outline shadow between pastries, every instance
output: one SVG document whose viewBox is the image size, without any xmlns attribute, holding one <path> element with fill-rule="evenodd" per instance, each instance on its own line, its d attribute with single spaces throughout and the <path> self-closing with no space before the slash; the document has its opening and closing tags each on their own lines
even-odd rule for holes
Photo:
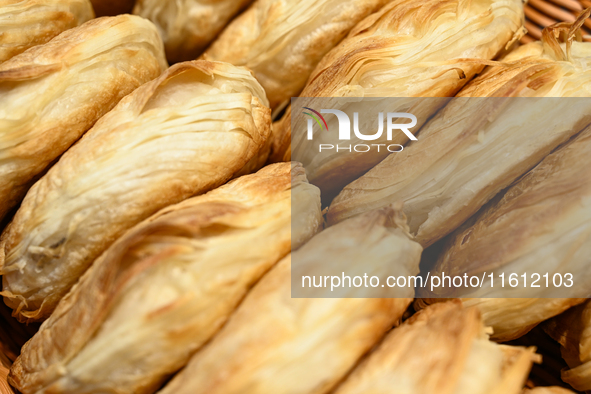
<svg viewBox="0 0 591 394">
<path fill-rule="evenodd" d="M 163 40 L 168 60 L 174 62 L 193 60 L 197 58 L 239 11 L 252 2 L 252 0 L 186 0 L 182 1 L 170 0 L 137 0 L 133 9 L 133 13 L 148 19 L 155 23 Z M 229 62 L 235 65 L 243 65 L 238 63 Z M 223 61 L 223 59 L 209 59 Z"/>
</svg>

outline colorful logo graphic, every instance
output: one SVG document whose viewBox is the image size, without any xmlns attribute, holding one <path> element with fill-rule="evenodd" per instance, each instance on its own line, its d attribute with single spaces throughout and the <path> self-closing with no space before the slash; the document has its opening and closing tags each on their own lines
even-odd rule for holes
<svg viewBox="0 0 591 394">
<path fill-rule="evenodd" d="M 307 112 L 302 112 L 305 114 L 313 118 L 318 124 L 321 128 L 321 130 L 324 129 L 318 118 L 318 117 L 321 119 L 325 126 L 327 131 L 328 131 L 328 128 L 327 123 L 322 115 L 318 112 L 308 107 L 302 107 L 312 112 L 318 116 L 316 116 Z"/>
<path fill-rule="evenodd" d="M 309 141 L 314 139 L 313 120 L 319 125 L 321 131 L 328 131 L 328 126 L 326 120 L 321 114 L 334 114 L 338 123 L 338 141 L 335 137 L 332 144 L 322 143 L 319 144 L 319 152 L 326 150 L 336 149 L 337 152 L 346 150 L 350 152 L 368 152 L 374 148 L 379 152 L 381 147 L 391 152 L 399 152 L 403 150 L 403 146 L 399 144 L 386 144 L 394 139 L 393 135 L 396 130 L 401 131 L 411 140 L 415 141 L 418 139 L 408 130 L 417 125 L 417 119 L 415 115 L 409 113 L 393 112 L 378 112 L 377 130 L 373 133 L 368 134 L 364 133 L 360 130 L 359 112 L 353 112 L 353 123 L 348 114 L 340 110 L 332 109 L 321 109 L 319 112 L 309 107 L 301 107 L 309 112 L 302 112 L 311 118 L 307 118 L 307 138 Z M 349 141 L 353 139 L 357 141 L 374 141 L 383 143 L 371 144 L 356 144 L 347 146 L 342 144 L 343 141 Z M 329 137 L 325 134 L 319 138 L 324 142 L 329 142 L 331 137 Z M 371 124 L 367 122 L 363 123 L 361 128 L 372 128 Z M 395 123 L 406 119 L 411 121 L 408 123 Z"/>
</svg>

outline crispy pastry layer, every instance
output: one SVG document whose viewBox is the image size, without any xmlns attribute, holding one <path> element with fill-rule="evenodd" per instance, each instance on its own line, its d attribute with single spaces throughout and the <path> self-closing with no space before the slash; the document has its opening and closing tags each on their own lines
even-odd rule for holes
<svg viewBox="0 0 591 394">
<path fill-rule="evenodd" d="M 196 59 L 209 44 L 238 12 L 253 0 L 186 0 L 182 1 L 170 0 L 138 0 L 135 5 L 133 13 L 153 21 L 158 28 L 164 42 L 167 56 L 170 62 L 184 61 Z M 230 61 L 227 62 L 237 65 L 245 65 Z M 232 47 L 234 51 L 240 50 L 240 47 Z M 207 59 L 214 60 L 228 61 L 223 59 Z"/>
<path fill-rule="evenodd" d="M 36 177 L 41 173 L 104 114 L 114 107 L 121 99 L 142 84 L 155 78 L 167 67 L 160 38 L 152 23 L 138 17 L 126 15 L 113 18 L 94 19 L 79 27 L 68 30 L 44 45 L 36 46 L 0 65 L 0 219 L 20 202 Z"/>
<path fill-rule="evenodd" d="M 532 364 L 535 359 L 534 349 L 498 345 L 489 340 L 478 311 L 473 309 L 463 309 L 459 300 L 433 305 L 417 313 L 399 327 L 392 330 L 380 344 L 349 376 L 334 393 L 339 394 L 369 393 L 376 394 L 404 393 L 471 394 L 520 394 Z"/>
<path fill-rule="evenodd" d="M 206 52 L 204 58 L 211 60 L 225 61 L 250 68 L 266 90 L 272 109 L 289 104 L 290 98 L 299 94 L 313 70 L 325 54 L 330 50 L 362 19 L 382 7 L 389 0 L 257 0 L 251 7 L 228 26 Z"/>
<path fill-rule="evenodd" d="M 398 201 L 404 201 L 411 231 L 425 247 L 447 235 L 472 215 L 496 194 L 532 167 L 558 146 L 583 129 L 591 120 L 590 100 L 556 100 L 547 97 L 587 97 L 591 95 L 591 44 L 576 42 L 568 45 L 570 60 L 560 58 L 550 50 L 543 51 L 542 43 L 535 42 L 519 48 L 506 59 L 506 65 L 489 69 L 473 81 L 449 104 L 422 129 L 418 142 L 412 144 L 403 151 L 389 156 L 363 176 L 349 184 L 332 203 L 328 215 L 328 223 L 335 223 L 353 215 Z M 544 45 L 558 44 L 554 36 L 549 37 Z M 563 43 L 560 54 L 565 56 Z M 490 97 L 486 99 L 472 98 L 481 96 Z"/>
<path fill-rule="evenodd" d="M 556 273 L 573 275 L 572 293 L 560 293 L 564 297 L 585 297 L 591 281 L 591 275 L 588 268 L 591 261 L 591 182 L 588 169 L 591 165 L 591 128 L 588 128 L 568 144 L 545 158 L 542 162 L 453 234 L 436 264 L 432 274 L 446 273 L 453 275 L 461 274 L 476 275 L 486 271 L 496 276 L 499 272 L 529 273 L 549 273 L 550 279 Z M 483 298 L 492 290 L 485 286 L 480 290 L 464 294 L 463 297 L 476 297 L 464 300 L 466 305 L 478 307 L 482 312 L 485 323 L 493 327 L 495 340 L 510 340 L 524 334 L 537 324 L 583 301 L 583 298 Z M 523 297 L 536 289 L 518 287 L 504 290 L 505 297 Z M 541 284 L 539 297 L 550 297 L 548 290 Z"/>
<path fill-rule="evenodd" d="M 569 384 L 576 389 L 582 391 L 591 390 L 591 304 L 588 300 L 587 302 L 571 309 L 545 323 L 543 329 L 562 345 L 561 351 L 562 356 L 568 365 L 570 369 L 565 368 L 561 372 L 562 380 Z"/>
<path fill-rule="evenodd" d="M 307 262 L 312 269 L 317 265 L 336 259 L 346 266 L 360 263 L 351 257 L 358 248 L 366 248 L 360 240 L 382 239 L 388 253 L 384 266 L 409 268 L 409 273 L 417 273 L 421 247 L 409 239 L 405 232 L 393 218 L 397 213 L 388 208 L 355 218 L 320 233 L 301 248 L 283 260 L 256 285 L 224 327 L 211 343 L 195 354 L 187 367 L 168 383 L 160 394 L 243 393 L 255 394 L 284 392 L 314 394 L 327 393 L 384 334 L 387 330 L 401 318 L 412 298 L 291 298 L 291 266 Z M 335 242 L 350 235 L 357 241 L 339 249 L 334 247 Z M 366 271 L 371 275 L 372 266 L 368 266 Z M 355 289 L 348 294 L 354 297 Z"/>
<path fill-rule="evenodd" d="M 300 96 L 305 97 L 452 97 L 468 81 L 484 67 L 483 60 L 492 59 L 512 40 L 519 37 L 523 15 L 521 1 L 467 0 L 395 0 L 357 24 L 346 39 L 326 55 L 315 69 Z M 291 136 L 291 111 L 287 111 L 275 133 L 272 160 L 289 160 L 290 156 L 304 164 L 311 182 L 328 191 L 336 192 L 383 159 L 388 152 L 345 153 L 319 154 L 313 145 L 317 141 L 307 141 L 305 133 Z M 420 121 L 414 130 L 418 130 L 424 121 L 441 106 L 434 100 L 431 107 L 415 114 Z M 406 144 L 409 140 L 401 133 L 388 142 L 385 136 L 374 143 Z M 346 145 L 364 142 L 353 137 Z"/>
<path fill-rule="evenodd" d="M 122 100 L 113 110 L 106 115 L 31 188 L 12 222 L 2 235 L 0 246 L 0 262 L 5 300 L 20 320 L 41 320 L 47 317 L 60 299 L 94 260 L 123 232 L 162 208 L 196 194 L 203 193 L 224 183 L 249 161 L 269 135 L 270 114 L 262 88 L 247 70 L 224 63 L 199 61 L 176 64 L 160 77 L 142 86 Z"/>
<path fill-rule="evenodd" d="M 12 368 L 10 382 L 24 394 L 64 392 L 79 393 L 153 393 L 169 375 L 182 367 L 193 353 L 205 343 L 223 324 L 252 285 L 273 265 L 290 251 L 292 234 L 292 200 L 304 203 L 293 207 L 293 215 L 306 223 L 297 229 L 300 243 L 313 235 L 322 225 L 319 190 L 308 183 L 299 164 L 282 163 L 264 168 L 256 174 L 242 177 L 208 193 L 167 208 L 130 230 L 104 253 L 82 279 L 59 305 L 55 312 L 26 346 Z"/>
<path fill-rule="evenodd" d="M 93 9 L 89 0 L 27 0 L 23 1 L 7 0 L 0 0 L 0 63 L 5 61 L 33 46 L 44 44 L 64 31 L 78 26 L 94 17 Z"/>
</svg>

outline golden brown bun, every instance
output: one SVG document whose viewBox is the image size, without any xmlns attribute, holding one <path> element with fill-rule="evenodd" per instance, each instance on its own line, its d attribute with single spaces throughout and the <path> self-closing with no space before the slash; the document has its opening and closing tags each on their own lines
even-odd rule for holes
<svg viewBox="0 0 591 394">
<path fill-rule="evenodd" d="M 577 390 L 586 391 L 591 390 L 591 303 L 587 300 L 585 303 L 570 309 L 559 316 L 552 319 L 544 324 L 544 330 L 558 342 L 562 345 L 561 352 L 564 359 L 569 367 L 562 370 L 561 373 L 562 380 L 569 384 Z"/>
<path fill-rule="evenodd" d="M 384 5 L 389 0 L 257 0 L 251 7 L 232 22 L 204 54 L 204 59 L 224 61 L 250 68 L 266 90 L 272 109 L 285 107 L 291 98 L 299 94 L 313 70 L 324 55 L 343 39 L 355 24 Z"/>
<path fill-rule="evenodd" d="M 493 338 L 502 341 L 514 339 L 526 333 L 537 324 L 562 312 L 572 306 L 582 302 L 587 294 L 580 291 L 588 289 L 591 279 L 588 268 L 591 258 L 591 179 L 588 175 L 588 170 L 591 165 L 591 127 L 567 144 L 547 157 L 537 166 L 453 234 L 437 262 L 432 274 L 444 272 L 449 275 L 465 274 L 475 275 L 486 271 L 496 276 L 501 272 L 514 272 L 518 274 L 548 273 L 551 279 L 555 273 L 573 275 L 573 294 L 563 292 L 560 296 L 574 298 L 514 298 L 534 295 L 532 287 L 526 290 L 521 288 L 505 289 L 502 293 L 508 298 L 486 298 L 490 290 L 486 287 L 463 295 L 465 306 L 474 306 L 481 310 L 485 324 L 492 326 L 494 330 Z M 542 283 L 539 297 L 548 297 L 548 291 Z"/>
<path fill-rule="evenodd" d="M 78 26 L 94 17 L 92 6 L 89 0 L 27 0 L 23 1 L 9 0 L 0 0 L 0 41 L 0 63 L 5 61 L 33 46 L 44 44 L 64 31 Z"/>
<path fill-rule="evenodd" d="M 104 114 L 114 107 L 121 99 L 142 84 L 157 77 L 167 66 L 161 42 L 156 30 L 150 22 L 138 17 L 127 15 L 113 18 L 94 19 L 77 28 L 68 30 L 44 45 L 36 46 L 0 65 L 0 219 L 21 201 L 34 179 L 41 173 Z"/>
<path fill-rule="evenodd" d="M 300 243 L 312 236 L 322 223 L 318 189 L 307 182 L 299 164 L 282 163 L 264 168 L 256 174 L 242 177 L 208 193 L 167 208 L 130 230 L 106 251 L 60 304 L 54 314 L 26 346 L 12 368 L 10 382 L 24 394 L 40 392 L 81 393 L 153 393 L 169 375 L 182 367 L 193 353 L 218 331 L 253 284 L 273 265 L 290 251 L 291 245 L 292 210 L 291 199 L 309 202 L 292 213 L 305 218 L 308 224 L 300 229 Z"/>
<path fill-rule="evenodd" d="M 384 264 L 389 267 L 406 266 L 416 273 L 422 248 L 407 237 L 403 227 L 393 218 L 398 214 L 389 208 L 363 215 L 321 232 L 271 270 L 253 289 L 217 336 L 205 347 L 194 355 L 188 366 L 163 388 L 160 394 L 195 394 L 282 393 L 287 386 L 291 394 L 319 394 L 329 392 L 370 348 L 376 344 L 389 328 L 400 319 L 412 298 L 292 298 L 291 289 L 291 266 L 307 263 L 311 270 L 325 262 L 337 259 L 346 267 L 360 263 L 353 258 L 357 249 L 363 249 L 374 241 L 381 240 L 383 256 L 388 256 Z M 333 246 L 345 236 L 355 241 L 340 249 Z M 358 289 L 349 289 L 348 296 L 359 296 Z M 373 274 L 369 265 L 366 272 Z"/>
<path fill-rule="evenodd" d="M 218 34 L 238 12 L 249 4 L 253 0 L 186 0 L 182 1 L 170 0 L 138 0 L 135 5 L 133 13 L 153 21 L 158 28 L 164 42 L 167 56 L 170 62 L 176 62 L 196 59 Z M 227 61 L 235 65 L 244 65 L 233 62 Z M 225 61 L 224 59 L 207 59 Z"/>
<path fill-rule="evenodd" d="M 159 78 L 142 86 L 126 97 L 106 115 L 31 188 L 12 222 L 2 235 L 0 246 L 0 264 L 5 302 L 15 310 L 15 315 L 22 320 L 42 320 L 48 317 L 60 299 L 94 260 L 116 239 L 128 229 L 163 207 L 212 189 L 226 182 L 252 158 L 269 136 L 270 114 L 262 88 L 247 70 L 224 63 L 199 61 L 175 64 Z"/>
<path fill-rule="evenodd" d="M 395 0 L 359 23 L 342 42 L 325 56 L 311 75 L 300 97 L 452 97 L 468 81 L 483 68 L 488 59 L 492 59 L 512 40 L 520 36 L 523 13 L 522 3 L 518 0 L 503 1 L 483 0 L 474 1 L 458 0 Z M 319 155 L 303 133 L 294 136 L 293 145 L 297 150 L 291 152 L 291 119 L 289 110 L 282 120 L 281 126 L 275 130 L 275 140 L 271 161 L 289 160 L 290 156 L 304 164 L 310 181 L 331 194 L 339 191 L 347 184 L 381 161 L 388 152 L 349 153 L 325 152 Z M 435 104 L 418 116 L 417 130 L 428 117 L 440 108 Z M 388 143 L 405 145 L 409 140 L 401 133 Z M 387 142 L 385 136 L 375 143 Z M 353 138 L 350 144 L 355 144 L 358 139 Z M 404 111 L 415 113 L 411 109 Z"/>
<path fill-rule="evenodd" d="M 392 330 L 380 344 L 352 373 L 334 393 L 339 394 L 388 394 L 392 393 L 419 394 L 429 393 L 448 394 L 520 394 L 532 364 L 535 359 L 534 349 L 497 345 L 489 340 L 478 311 L 473 309 L 462 309 L 461 302 L 457 301 L 435 304 L 417 313 L 399 327 Z"/>
<path fill-rule="evenodd" d="M 365 174 L 345 187 L 333 201 L 328 212 L 328 223 L 335 223 L 353 215 L 398 201 L 405 201 L 404 210 L 409 219 L 411 231 L 425 248 L 453 231 L 499 192 L 535 165 L 553 150 L 585 127 L 591 119 L 589 101 L 583 100 L 552 99 L 548 97 L 591 97 L 591 43 L 573 42 L 570 62 L 559 59 L 551 52 L 542 52 L 542 43 L 532 43 L 519 48 L 505 59 L 513 62 L 497 67 L 491 68 L 468 84 L 455 100 L 450 103 L 422 128 L 417 142 L 411 144 L 402 152 L 390 155 Z M 557 116 L 565 120 L 559 124 L 553 121 Z M 488 99 L 467 98 L 483 96 Z"/>
</svg>

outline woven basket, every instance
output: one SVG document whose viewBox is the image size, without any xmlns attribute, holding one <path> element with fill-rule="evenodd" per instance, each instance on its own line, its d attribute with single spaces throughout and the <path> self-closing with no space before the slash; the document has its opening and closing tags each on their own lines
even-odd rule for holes
<svg viewBox="0 0 591 394">
<path fill-rule="evenodd" d="M 0 394 L 13 394 L 17 393 L 7 384 L 7 378 L 10 366 L 19 354 L 21 348 L 35 333 L 39 329 L 39 324 L 33 324 L 25 325 L 20 323 L 10 315 L 12 311 L 4 304 L 0 296 Z"/>
<path fill-rule="evenodd" d="M 9 385 L 7 381 L 7 378 L 9 370 L 8 367 L 0 363 L 0 394 L 14 394 L 13 390 Z"/>
<path fill-rule="evenodd" d="M 528 0 L 524 7 L 525 15 L 526 19 L 525 26 L 529 33 L 521 39 L 521 43 L 527 43 L 541 38 L 543 28 L 552 24 L 559 22 L 573 22 L 580 13 L 585 9 L 591 7 L 591 0 Z M 587 19 L 584 24 L 583 28 L 583 41 L 591 41 L 591 19 Z"/>
</svg>

